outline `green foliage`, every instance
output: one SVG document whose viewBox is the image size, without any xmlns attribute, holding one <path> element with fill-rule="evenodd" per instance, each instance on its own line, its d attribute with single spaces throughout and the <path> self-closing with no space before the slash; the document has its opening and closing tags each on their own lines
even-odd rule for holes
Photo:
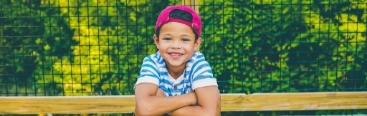
<svg viewBox="0 0 367 116">
<path fill-rule="evenodd" d="M 0 68 L 1 79 L 0 80 L 1 85 L 7 85 L 5 86 L 1 86 L 0 92 L 5 91 L 8 93 L 14 93 L 15 95 L 26 94 L 44 95 L 47 94 L 45 90 L 50 89 L 54 92 L 58 91 L 53 82 L 46 84 L 44 80 L 52 80 L 52 70 L 53 60 L 60 58 L 57 56 L 64 56 L 70 49 L 69 45 L 73 45 L 71 41 L 67 40 L 67 36 L 70 35 L 70 31 L 67 26 L 62 23 L 57 17 L 46 16 L 51 12 L 55 14 L 54 9 L 48 9 L 40 6 L 40 1 L 35 0 L 30 2 L 12 1 L 1 1 L 0 20 L 1 27 L 0 30 L 1 48 L 0 52 L 3 56 L 0 61 L 2 65 Z M 42 82 L 45 84 L 34 84 L 38 82 Z M 26 93 L 27 91 L 35 91 L 33 92 Z M 10 90 L 3 90 L 7 88 Z M 9 89 L 14 88 L 16 89 Z"/>
<path fill-rule="evenodd" d="M 219 80 L 223 80 L 220 87 L 223 92 L 241 92 L 245 93 L 262 92 L 290 92 L 313 91 L 340 91 L 347 90 L 352 83 L 355 90 L 367 90 L 362 86 L 365 84 L 366 72 L 362 69 L 366 69 L 365 61 L 362 60 L 366 55 L 362 53 L 365 48 L 365 40 L 366 26 L 364 17 L 366 12 L 364 3 L 354 3 L 347 1 L 339 1 L 337 5 L 326 3 L 320 3 L 316 1 L 239 1 L 221 1 L 203 1 L 204 5 L 200 7 L 201 13 L 204 17 L 205 34 L 203 50 L 207 56 L 208 61 L 211 63 L 216 75 Z M 358 75 L 347 75 L 358 71 Z M 361 83 L 354 83 L 358 80 Z"/>
<path fill-rule="evenodd" d="M 211 66 L 218 81 L 221 92 L 229 93 L 282 92 L 327 91 L 365 91 L 366 81 L 366 30 L 367 4 L 363 2 L 350 1 L 346 0 L 332 1 L 290 0 L 226 0 L 200 0 L 200 12 L 203 22 L 203 43 L 200 51 L 204 53 Z M 81 1 L 57 0 L 18 1 L 5 0 L 0 2 L 1 7 L 0 14 L 1 19 L 0 38 L 1 49 L 0 53 L 5 57 L 0 57 L 2 65 L 0 71 L 3 75 L 0 82 L 15 87 L 31 87 L 35 94 L 54 95 L 85 95 L 108 94 L 133 94 L 133 87 L 139 72 L 141 63 L 144 57 L 157 51 L 152 40 L 155 20 L 159 12 L 168 5 L 181 4 L 181 1 L 175 0 L 166 1 L 94 0 Z"/>
<path fill-rule="evenodd" d="M 214 76 L 218 79 L 219 88 L 222 93 L 289 92 L 338 91 L 366 91 L 366 73 L 367 65 L 366 60 L 367 2 L 358 0 L 245 0 L 200 0 L 200 13 L 203 23 L 203 42 L 200 51 L 204 53 L 214 72 Z M 133 94 L 133 87 L 139 72 L 143 58 L 149 54 L 155 53 L 156 49 L 152 39 L 154 32 L 155 19 L 160 11 L 168 5 L 181 4 L 181 0 L 171 0 L 167 1 L 159 0 L 150 1 L 130 0 L 75 0 L 28 0 L 0 0 L 0 54 L 4 57 L 0 57 L 0 94 L 13 95 L 102 95 L 112 95 Z M 338 114 L 365 113 L 365 111 L 307 111 L 303 112 L 249 112 L 242 114 L 266 115 L 299 114 Z M 242 115 L 241 113 L 231 112 L 222 115 Z"/>
</svg>

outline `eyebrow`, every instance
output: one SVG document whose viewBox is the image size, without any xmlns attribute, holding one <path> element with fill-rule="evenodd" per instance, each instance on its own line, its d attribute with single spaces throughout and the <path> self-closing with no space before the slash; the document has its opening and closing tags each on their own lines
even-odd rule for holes
<svg viewBox="0 0 367 116">
<path fill-rule="evenodd" d="M 189 35 L 185 34 L 181 35 L 183 36 L 192 37 Z"/>
<path fill-rule="evenodd" d="M 183 34 L 183 35 L 180 36 L 182 37 L 191 37 L 191 36 L 187 34 Z M 169 33 L 163 33 L 165 34 L 161 34 L 164 35 L 173 36 Z"/>
</svg>

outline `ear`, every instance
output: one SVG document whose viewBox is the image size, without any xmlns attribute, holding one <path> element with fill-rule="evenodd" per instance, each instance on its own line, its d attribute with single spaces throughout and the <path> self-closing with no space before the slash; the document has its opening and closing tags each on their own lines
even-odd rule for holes
<svg viewBox="0 0 367 116">
<path fill-rule="evenodd" d="M 154 42 L 158 50 L 159 46 L 159 39 L 154 33 L 153 38 Z"/>
<path fill-rule="evenodd" d="M 199 39 L 195 41 L 194 46 L 194 51 L 199 51 L 201 43 L 202 43 L 202 39 L 201 38 L 197 38 Z"/>
</svg>

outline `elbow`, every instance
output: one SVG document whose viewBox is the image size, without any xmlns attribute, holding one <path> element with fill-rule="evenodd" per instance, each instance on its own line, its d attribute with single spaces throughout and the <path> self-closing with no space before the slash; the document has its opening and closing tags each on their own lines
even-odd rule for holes
<svg viewBox="0 0 367 116">
<path fill-rule="evenodd" d="M 218 116 L 218 113 L 214 111 L 207 111 L 200 113 L 199 116 Z"/>
<path fill-rule="evenodd" d="M 204 108 L 206 112 L 205 111 L 205 116 L 220 116 L 221 114 L 221 96 L 219 96 L 216 101 L 216 107 L 209 107 L 211 108 L 207 107 Z"/>
<path fill-rule="evenodd" d="M 220 116 L 221 114 L 221 104 L 219 101 L 216 105 L 216 107 L 209 107 L 211 108 L 207 107 L 202 107 L 204 112 L 202 112 L 201 111 L 200 116 Z"/>
<path fill-rule="evenodd" d="M 136 116 L 148 116 L 155 115 L 154 112 L 153 106 L 152 108 L 151 105 L 146 104 L 144 105 L 136 105 L 135 112 Z"/>
<path fill-rule="evenodd" d="M 221 114 L 221 97 L 219 94 L 219 98 L 217 102 L 216 112 L 216 116 L 220 116 Z"/>
<path fill-rule="evenodd" d="M 221 103 L 219 102 L 217 106 L 217 109 L 215 113 L 215 116 L 220 116 L 221 114 Z"/>
<path fill-rule="evenodd" d="M 219 94 L 219 98 L 217 102 L 217 114 L 219 112 L 220 115 L 221 111 L 221 96 Z"/>
</svg>

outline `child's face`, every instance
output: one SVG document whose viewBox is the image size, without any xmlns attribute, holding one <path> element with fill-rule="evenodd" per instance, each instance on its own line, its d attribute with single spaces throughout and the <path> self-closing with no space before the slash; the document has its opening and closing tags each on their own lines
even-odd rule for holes
<svg viewBox="0 0 367 116">
<path fill-rule="evenodd" d="M 182 69 L 185 67 L 186 63 L 192 56 L 195 50 L 196 51 L 197 51 L 201 42 L 201 41 L 200 37 L 196 42 L 195 39 L 195 35 L 192 29 L 188 26 L 184 24 L 175 22 L 168 22 L 161 27 L 160 32 L 158 38 L 154 35 L 154 40 L 157 47 L 162 57 L 164 58 L 168 68 L 175 68 Z"/>
</svg>

